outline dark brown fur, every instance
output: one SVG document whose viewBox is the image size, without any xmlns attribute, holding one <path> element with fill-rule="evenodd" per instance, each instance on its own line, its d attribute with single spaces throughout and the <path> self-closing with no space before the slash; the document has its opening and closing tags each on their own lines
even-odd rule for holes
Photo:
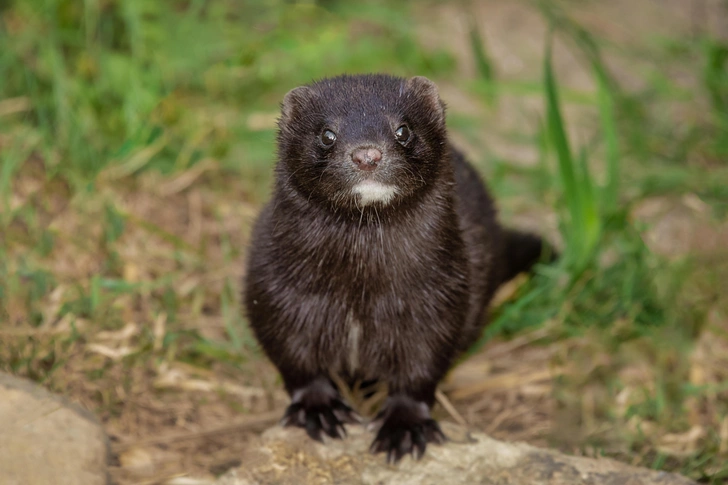
<svg viewBox="0 0 728 485">
<path fill-rule="evenodd" d="M 444 108 L 434 84 L 425 78 L 404 79 L 381 75 L 328 78 L 290 92 L 282 103 L 274 195 L 255 223 L 244 296 L 250 322 L 261 345 L 281 373 L 292 401 L 283 422 L 304 427 L 313 438 L 320 439 L 321 431 L 336 438 L 344 435 L 343 423 L 357 420 L 328 378 L 333 372 L 386 381 L 390 396 L 378 418 L 379 430 L 371 449 L 388 453 L 388 459 L 397 460 L 409 452 L 421 457 L 427 442 L 440 442 L 445 438 L 430 414 L 436 387 L 458 355 L 478 338 L 486 322 L 487 307 L 499 283 L 534 264 L 542 250 L 540 238 L 502 230 L 496 219 L 495 206 L 476 172 L 447 141 Z M 389 200 L 376 199 L 365 206 L 351 188 L 367 180 L 396 187 L 397 194 Z M 365 170 L 352 161 L 356 149 L 377 150 L 383 155 L 375 167 Z M 395 138 L 395 131 L 404 124 L 411 134 L 404 144 Z M 326 129 L 336 134 L 336 142 L 327 148 L 320 137 Z"/>
</svg>

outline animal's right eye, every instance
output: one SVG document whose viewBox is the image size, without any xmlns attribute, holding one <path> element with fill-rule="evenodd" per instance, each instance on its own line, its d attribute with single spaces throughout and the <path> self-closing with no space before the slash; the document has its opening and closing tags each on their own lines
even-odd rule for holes
<svg viewBox="0 0 728 485">
<path fill-rule="evenodd" d="M 410 131 L 407 125 L 401 125 L 395 132 L 395 137 L 397 141 L 404 145 L 405 144 L 406 144 L 410 137 Z"/>
<path fill-rule="evenodd" d="M 325 146 L 332 146 L 336 140 L 336 134 L 332 131 L 327 129 L 322 132 L 321 137 L 321 143 Z"/>
</svg>

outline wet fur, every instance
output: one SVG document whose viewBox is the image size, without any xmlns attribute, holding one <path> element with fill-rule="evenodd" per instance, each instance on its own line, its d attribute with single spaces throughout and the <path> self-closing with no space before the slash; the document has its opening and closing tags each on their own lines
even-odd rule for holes
<svg viewBox="0 0 728 485">
<path fill-rule="evenodd" d="M 440 442 L 445 438 L 429 415 L 436 387 L 459 354 L 479 336 L 486 322 L 487 306 L 499 284 L 534 263 L 542 252 L 540 238 L 503 230 L 496 220 L 495 206 L 476 171 L 448 141 L 443 107 L 434 84 L 423 78 L 404 79 L 381 75 L 328 78 L 290 92 L 283 101 L 279 130 L 275 188 L 272 199 L 259 216 L 253 234 L 245 286 L 245 305 L 256 337 L 281 374 L 293 401 L 283 423 L 304 427 L 313 438 L 320 439 L 322 431 L 332 437 L 343 437 L 343 423 L 358 420 L 328 379 L 332 372 L 386 381 L 390 397 L 376 421 L 380 428 L 371 449 L 395 461 L 408 452 L 421 457 L 427 442 Z M 348 159 L 351 149 L 364 146 L 381 148 L 385 160 L 374 173 L 373 180 L 397 186 L 397 193 L 390 201 L 361 205 L 350 189 L 366 177 Z M 395 140 L 392 132 L 405 122 L 413 136 L 404 146 Z M 331 149 L 320 144 L 319 135 L 329 127 L 337 133 L 337 141 Z M 352 345 L 356 346 L 356 362 L 352 364 Z"/>
</svg>

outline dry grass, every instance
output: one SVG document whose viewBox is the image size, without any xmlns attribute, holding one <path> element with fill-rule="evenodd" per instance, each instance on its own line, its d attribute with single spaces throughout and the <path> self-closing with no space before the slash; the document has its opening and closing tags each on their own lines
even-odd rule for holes
<svg viewBox="0 0 728 485">
<path fill-rule="evenodd" d="M 119 483 L 160 483 L 181 473 L 207 477 L 233 465 L 251 435 L 276 422 L 287 402 L 274 368 L 265 361 L 241 326 L 240 348 L 224 349 L 231 341 L 221 298 L 229 284 L 238 295 L 246 239 L 255 208 L 245 201 L 245 193 L 213 163 L 166 179 L 154 174 L 99 183 L 95 194 L 70 198 L 67 186 L 41 175 L 35 162 L 25 163 L 13 186 L 13 203 L 34 207 L 39 225 L 54 233 L 53 250 L 40 258 L 21 243 L 33 227 L 12 224 L 7 233 L 10 265 L 29 259 L 53 274 L 57 282 L 41 301 L 29 308 L 22 293 L 7 302 L 9 324 L 0 329 L 2 361 L 14 363 L 14 372 L 32 377 L 43 375 L 46 386 L 95 411 L 112 437 L 116 461 L 112 474 Z M 689 362 L 673 364 L 699 391 L 686 402 L 688 431 L 678 432 L 633 410 L 657 391 L 663 364 L 651 344 L 636 340 L 615 351 L 603 348 L 601 332 L 555 341 L 556 321 L 507 341 L 491 341 L 482 351 L 461 363 L 442 385 L 441 403 L 452 403 L 451 414 L 441 405 L 436 413 L 443 419 L 450 415 L 499 438 L 560 447 L 573 453 L 609 453 L 642 464 L 640 453 L 656 452 L 681 459 L 700 449 L 712 434 L 719 434 L 717 454 L 728 451 L 728 423 L 723 406 L 728 399 L 728 323 L 718 305 L 689 355 Z M 128 288 L 115 292 L 102 288 L 90 315 L 75 314 L 63 305 L 91 291 L 98 274 Z M 104 206 L 112 203 L 126 221 L 122 236 L 112 242 L 106 240 Z M 191 349 L 202 341 L 219 343 L 224 352 L 219 359 Z M 177 300 L 174 318 L 161 309 L 166 287 Z M 608 437 L 614 448 L 606 450 L 585 446 L 592 438 Z M 642 436 L 650 446 L 633 449 L 627 432 Z M 506 301 L 518 291 L 519 279 L 502 292 L 498 301 Z M 30 309 L 43 313 L 43 324 L 33 327 Z M 619 388 L 603 378 L 615 375 Z"/>
<path fill-rule="evenodd" d="M 44 385 L 96 411 L 114 441 L 114 450 L 127 450 L 119 455 L 118 479 L 128 476 L 123 468 L 138 466 L 132 457 L 154 456 L 142 473 L 163 476 L 166 470 L 200 472 L 232 459 L 251 432 L 275 422 L 286 401 L 273 368 L 262 360 L 247 336 L 233 358 L 214 361 L 191 354 L 190 346 L 204 341 L 229 342 L 230 320 L 221 314 L 221 294 L 228 291 L 237 316 L 239 281 L 244 268 L 242 251 L 254 210 L 234 183 L 226 184 L 224 173 L 210 163 L 202 174 L 199 166 L 173 178 L 163 179 L 153 175 L 99 182 L 94 193 L 70 197 L 68 188 L 50 180 L 30 160 L 14 180 L 12 204 L 32 207 L 37 215 L 36 224 L 53 234 L 53 250 L 40 258 L 23 242 L 35 228 L 12 224 L 5 235 L 11 273 L 22 273 L 17 265 L 29 260 L 54 276 L 56 285 L 41 300 L 29 305 L 27 292 L 20 291 L 5 303 L 7 323 L 0 331 L 3 361 L 12 364 L 16 373 L 32 377 L 44 375 Z M 123 235 L 111 243 L 105 233 L 107 203 L 116 208 L 125 221 Z M 98 290 L 96 307 L 69 311 L 67 304 Z M 173 320 L 161 309 L 165 292 L 179 302 Z M 122 290 L 92 289 L 101 274 L 107 282 L 113 281 Z M 32 326 L 32 312 L 42 312 L 42 325 Z M 153 452 L 162 443 L 165 451 Z M 131 484 L 140 477 L 129 475 Z"/>
</svg>

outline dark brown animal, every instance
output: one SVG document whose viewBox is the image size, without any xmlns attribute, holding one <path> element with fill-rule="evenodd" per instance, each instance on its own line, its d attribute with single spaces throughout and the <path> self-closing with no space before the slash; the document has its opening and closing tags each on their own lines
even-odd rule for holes
<svg viewBox="0 0 728 485">
<path fill-rule="evenodd" d="M 423 77 L 405 79 L 384 75 L 360 75 L 325 79 L 290 91 L 282 102 L 274 194 L 255 224 L 245 286 L 245 301 L 251 326 L 267 355 L 280 371 L 292 401 L 283 423 L 303 427 L 312 438 L 320 440 L 323 433 L 336 438 L 344 436 L 344 423 L 358 420 L 329 378 L 333 373 L 386 382 L 389 396 L 375 422 L 380 426 L 371 450 L 387 452 L 388 460 L 396 461 L 409 452 L 421 457 L 428 442 L 442 442 L 445 436 L 430 415 L 437 385 L 458 355 L 478 338 L 486 322 L 487 306 L 499 284 L 538 261 L 542 241 L 534 236 L 503 230 L 496 220 L 496 208 L 475 170 L 448 141 L 444 107 L 435 84 Z"/>
</svg>

